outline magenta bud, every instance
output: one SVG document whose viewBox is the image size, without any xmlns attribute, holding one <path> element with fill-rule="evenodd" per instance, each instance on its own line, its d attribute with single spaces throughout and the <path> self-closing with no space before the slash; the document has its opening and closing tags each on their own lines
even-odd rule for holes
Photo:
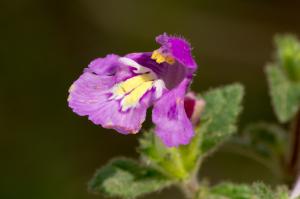
<svg viewBox="0 0 300 199">
<path fill-rule="evenodd" d="M 195 94 L 192 92 L 188 92 L 184 99 L 184 105 L 186 113 L 188 117 L 191 121 L 194 126 L 198 125 L 200 121 L 201 115 L 203 112 L 205 107 L 205 103 L 204 99 L 200 98 L 197 98 Z"/>
</svg>

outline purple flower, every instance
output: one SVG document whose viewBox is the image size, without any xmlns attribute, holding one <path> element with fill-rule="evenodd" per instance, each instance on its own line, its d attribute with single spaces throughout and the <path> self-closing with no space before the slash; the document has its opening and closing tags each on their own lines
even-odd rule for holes
<svg viewBox="0 0 300 199">
<path fill-rule="evenodd" d="M 191 46 L 185 39 L 164 34 L 157 37 L 156 40 L 162 46 L 152 52 L 134 53 L 128 54 L 122 57 L 112 54 L 105 57 L 96 59 L 85 69 L 83 74 L 73 84 L 70 88 L 68 101 L 70 106 L 74 112 L 81 116 L 87 116 L 92 122 L 105 128 L 111 128 L 123 134 L 136 134 L 141 128 L 141 126 L 145 119 L 147 109 L 153 105 L 153 109 L 152 120 L 156 126 L 155 131 L 158 137 L 169 147 L 176 146 L 183 144 L 188 144 L 194 133 L 193 126 L 187 113 L 185 107 L 185 96 L 197 66 L 191 54 Z"/>
</svg>

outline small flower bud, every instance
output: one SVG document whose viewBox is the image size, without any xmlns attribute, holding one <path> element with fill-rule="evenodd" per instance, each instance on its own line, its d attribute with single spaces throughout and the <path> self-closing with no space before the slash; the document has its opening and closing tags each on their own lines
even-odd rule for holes
<svg viewBox="0 0 300 199">
<path fill-rule="evenodd" d="M 203 99 L 199 98 L 197 98 L 195 94 L 193 92 L 189 92 L 185 97 L 184 101 L 184 105 L 186 113 L 188 117 L 191 121 L 194 126 L 196 126 L 199 124 L 201 115 L 204 110 L 205 106 L 205 102 Z"/>
</svg>

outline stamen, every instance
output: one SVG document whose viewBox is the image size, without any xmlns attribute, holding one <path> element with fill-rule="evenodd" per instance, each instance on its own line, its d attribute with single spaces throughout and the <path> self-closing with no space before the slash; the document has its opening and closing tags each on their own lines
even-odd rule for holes
<svg viewBox="0 0 300 199">
<path fill-rule="evenodd" d="M 173 64 L 175 63 L 175 59 L 171 56 L 167 54 L 163 53 L 158 50 L 154 50 L 156 51 L 153 51 L 151 58 L 151 59 L 156 60 L 156 62 L 160 64 L 164 62 L 168 62 L 167 63 L 172 65 Z"/>
</svg>

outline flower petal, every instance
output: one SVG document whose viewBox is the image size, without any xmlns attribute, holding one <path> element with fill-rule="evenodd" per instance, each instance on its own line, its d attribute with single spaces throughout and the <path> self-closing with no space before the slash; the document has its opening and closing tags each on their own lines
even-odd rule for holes
<svg viewBox="0 0 300 199">
<path fill-rule="evenodd" d="M 114 54 L 109 54 L 111 55 L 108 55 L 104 58 L 98 58 L 92 61 L 89 65 L 85 72 L 92 72 L 99 75 L 110 75 L 110 76 L 115 74 L 117 69 L 120 65 L 119 60 L 118 62 L 119 56 Z"/>
<path fill-rule="evenodd" d="M 125 112 L 121 110 L 122 108 L 119 101 L 112 100 L 103 102 L 96 111 L 89 115 L 89 119 L 96 124 L 101 125 L 106 128 L 114 129 L 120 133 L 125 134 L 135 134 L 140 130 L 141 126 L 144 121 L 146 117 L 146 113 L 147 109 L 150 106 L 152 94 L 153 93 L 149 92 L 145 94 L 137 107 L 129 109 Z"/>
<path fill-rule="evenodd" d="M 105 91 L 113 86 L 115 82 L 113 76 L 101 76 L 88 72 L 86 72 L 80 76 L 78 80 L 73 83 L 69 90 L 69 96 L 68 101 L 69 105 L 73 110 L 76 113 L 81 116 L 85 116 L 90 114 L 97 110 L 102 103 L 106 100 L 104 93 Z"/>
<path fill-rule="evenodd" d="M 168 36 L 165 32 L 164 34 L 157 36 L 156 39 L 157 42 L 162 45 L 161 50 L 169 53 L 179 62 L 183 65 L 188 68 L 195 69 L 197 68 L 197 65 L 195 61 L 192 56 L 191 51 L 191 47 L 189 43 L 183 38 L 172 36 Z"/>
<path fill-rule="evenodd" d="M 166 145 L 170 147 L 177 146 L 183 144 L 188 144 L 191 138 L 193 137 L 194 133 L 193 127 L 185 111 L 184 104 L 184 98 L 187 87 L 189 86 L 190 80 L 186 78 L 175 88 L 162 96 L 154 105 L 152 117 L 153 122 L 157 125 L 155 131 L 158 136 L 164 143 Z"/>
<path fill-rule="evenodd" d="M 90 120 L 94 123 L 102 126 L 105 128 L 110 128 L 114 129 L 123 134 L 136 133 L 140 130 L 142 124 L 145 119 L 146 113 L 147 108 L 151 105 L 152 101 L 152 91 L 147 92 L 141 99 L 137 107 L 130 109 L 126 111 L 122 111 L 120 105 L 120 100 L 111 100 L 108 90 L 114 82 L 112 79 L 115 77 L 111 76 L 102 76 L 96 75 L 92 73 L 86 72 L 76 81 L 75 81 L 70 90 L 70 95 L 68 100 L 69 104 L 73 111 L 79 115 L 84 116 L 88 115 Z"/>
<path fill-rule="evenodd" d="M 158 64 L 155 60 L 151 59 L 151 53 L 138 53 L 140 54 L 134 53 L 136 54 L 130 55 L 136 62 L 145 67 L 150 69 L 158 78 L 163 80 L 165 84 L 165 85 L 168 89 L 172 89 L 177 86 L 178 86 L 181 81 L 186 77 L 188 77 L 192 78 L 193 72 L 195 72 L 191 69 L 185 67 L 181 64 L 177 63 L 175 63 L 172 65 L 165 63 Z"/>
</svg>

